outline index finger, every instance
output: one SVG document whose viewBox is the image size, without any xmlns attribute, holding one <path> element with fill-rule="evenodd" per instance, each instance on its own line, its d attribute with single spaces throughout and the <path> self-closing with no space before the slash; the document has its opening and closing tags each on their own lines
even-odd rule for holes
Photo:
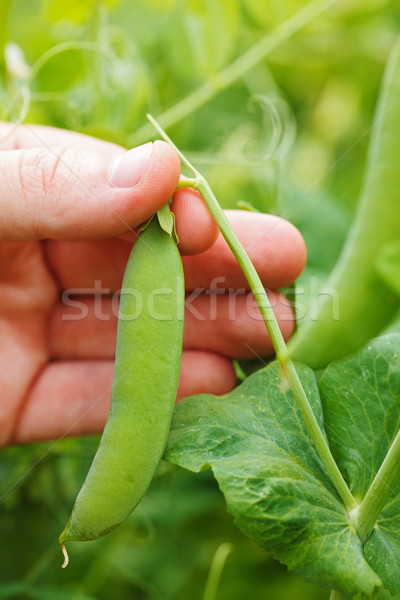
<svg viewBox="0 0 400 600">
<path fill-rule="evenodd" d="M 124 152 L 124 148 L 116 144 L 83 134 L 75 132 L 42 125 L 37 125 L 23 124 L 16 126 L 15 124 L 6 122 L 0 122 L 0 150 L 15 150 L 29 148 L 61 146 L 83 150 L 89 150 L 104 152 L 108 151 L 113 153 Z"/>
<path fill-rule="evenodd" d="M 226 214 L 244 248 L 249 255 L 265 288 L 276 289 L 292 283 L 302 272 L 306 259 L 306 252 L 304 240 L 298 230 L 286 220 L 270 215 L 243 211 L 229 210 Z M 126 263 L 130 250 L 130 245 L 120 240 L 109 240 L 103 242 L 81 243 L 57 242 L 49 241 L 46 245 L 47 258 L 63 289 L 80 287 L 94 290 L 96 280 L 101 280 L 103 286 L 113 292 L 120 288 Z M 208 289 L 214 287 L 238 289 L 243 288 L 248 289 L 248 285 L 239 265 L 223 237 L 220 233 L 217 240 L 209 250 L 195 255 L 182 257 L 185 273 L 185 284 L 188 292 L 199 288 Z"/>
</svg>

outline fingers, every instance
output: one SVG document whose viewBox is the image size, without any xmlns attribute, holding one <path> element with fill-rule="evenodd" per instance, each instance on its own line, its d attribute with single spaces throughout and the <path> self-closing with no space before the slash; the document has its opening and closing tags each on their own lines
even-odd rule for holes
<svg viewBox="0 0 400 600">
<path fill-rule="evenodd" d="M 24 316 L 18 317 L 14 314 L 10 305 L 5 317 L 0 318 L 0 340 L 1 390 L 0 413 L 0 447 L 8 444 L 15 427 L 15 420 L 19 412 L 21 405 L 33 382 L 38 371 L 47 361 L 45 337 L 43 333 L 44 329 L 44 320 L 43 315 L 38 314 L 32 319 L 27 306 Z"/>
<path fill-rule="evenodd" d="M 282 287 L 294 281 L 304 268 L 306 257 L 305 243 L 298 230 L 288 222 L 275 216 L 241 211 L 226 211 L 227 216 L 239 238 L 250 255 L 265 288 L 272 289 Z M 46 241 L 46 250 L 47 258 L 63 289 L 80 288 L 93 289 L 95 280 L 101 280 L 102 286 L 113 292 L 120 288 L 124 270 L 131 249 L 129 245 L 120 240 L 84 244 Z M 236 289 L 244 287 L 248 290 L 248 285 L 231 251 L 220 234 L 216 243 L 208 250 L 199 255 L 183 257 L 186 290 L 193 290 L 199 288 L 209 289 L 217 278 L 224 277 L 223 281 L 218 280 L 219 287 Z M 179 194 L 177 202 L 174 195 L 174 209 L 177 213 L 178 232 L 186 252 L 192 238 L 196 251 L 200 251 L 196 234 L 196 220 L 190 225 L 191 220 L 189 208 L 193 208 L 192 200 L 197 201 L 196 196 L 190 197 Z M 182 213 L 177 212 L 177 204 L 183 199 Z M 179 219 L 183 216 L 185 226 L 179 228 Z M 196 208 L 199 214 L 204 209 Z"/>
<path fill-rule="evenodd" d="M 113 373 L 113 361 L 76 361 L 51 363 L 43 372 L 32 389 L 21 414 L 11 443 L 25 443 L 51 439 L 59 439 L 64 437 L 97 433 L 103 429 L 109 410 Z M 207 352 L 183 352 L 178 398 L 200 392 L 220 394 L 229 392 L 236 383 L 233 367 L 227 359 Z"/>
<path fill-rule="evenodd" d="M 86 362 L 70 362 L 50 363 L 41 374 L 26 399 L 14 432 L 14 436 L 10 443 L 24 443 L 99 432 L 104 425 L 109 410 L 113 373 L 113 361 L 88 361 Z"/>
<path fill-rule="evenodd" d="M 232 294 L 192 294 L 187 297 L 186 302 L 183 349 L 207 350 L 233 358 L 251 358 L 270 355 L 274 350 L 253 296 L 242 289 Z M 58 304 L 51 319 L 49 331 L 50 357 L 58 359 L 91 358 L 110 358 L 114 357 L 117 327 L 118 296 L 87 298 L 75 297 L 63 298 L 68 304 Z M 295 320 L 292 308 L 284 296 L 270 291 L 268 294 L 284 338 L 288 339 L 293 332 Z"/>
<path fill-rule="evenodd" d="M 183 352 L 179 384 L 177 395 L 177 401 L 192 395 L 204 393 L 210 393 L 216 395 L 226 394 L 236 386 L 236 375 L 232 363 L 226 358 L 220 355 L 207 351 L 200 351 L 188 350 Z"/>
<path fill-rule="evenodd" d="M 235 210 L 227 210 L 226 215 L 245 250 L 251 259 L 265 287 L 273 289 L 285 286 L 293 282 L 300 274 L 305 266 L 306 258 L 306 250 L 304 241 L 298 230 L 286 220 L 276 216 Z M 225 277 L 225 288 L 236 288 L 247 287 L 246 279 L 233 254 L 220 233 L 216 242 L 209 250 L 198 255 L 183 258 L 187 289 L 208 288 L 216 278 Z"/>
<path fill-rule="evenodd" d="M 188 188 L 177 190 L 174 194 L 171 209 L 175 215 L 177 232 L 179 239 L 178 247 L 182 255 L 190 255 L 204 252 L 214 244 L 218 236 L 218 228 L 199 193 L 196 191 Z"/>
<path fill-rule="evenodd" d="M 138 226 L 157 211 L 173 194 L 180 176 L 180 162 L 175 152 L 167 143 L 156 141 L 122 153 L 103 153 L 65 148 L 40 148 L 6 151 L 0 153 L 0 241 L 16 241 L 48 238 L 81 241 L 103 239 L 117 236 Z"/>
<path fill-rule="evenodd" d="M 61 289 L 74 291 L 78 294 L 93 294 L 97 282 L 100 282 L 102 288 L 107 289 L 112 293 L 120 289 L 127 261 L 133 246 L 123 240 L 116 238 L 104 240 L 100 242 L 61 242 L 50 240 L 44 241 L 44 248 L 46 260 L 55 276 Z"/>
<path fill-rule="evenodd" d="M 27 162 L 32 162 L 36 155 L 38 163 L 42 160 L 48 164 L 49 178 L 57 163 L 57 156 L 61 154 L 61 150 L 55 151 L 54 148 L 60 147 L 106 154 L 112 156 L 125 153 L 124 149 L 112 143 L 74 132 L 38 125 L 23 125 L 16 127 L 12 124 L 0 122 L 0 150 L 13 150 L 42 149 L 42 153 L 29 153 Z M 199 194 L 192 189 L 176 191 L 172 205 L 172 209 L 176 216 L 177 228 L 180 241 L 179 247 L 182 254 L 190 254 L 198 252 L 202 252 L 210 247 L 217 237 L 218 230 L 213 220 Z M 65 168 L 70 167 L 71 172 L 69 178 L 73 180 L 73 167 L 67 162 L 67 155 L 61 156 L 60 161 L 65 162 Z M 78 152 L 73 160 L 75 164 L 80 164 L 80 156 Z M 83 180 L 83 167 L 75 175 Z M 19 158 L 22 167 L 26 151 Z M 134 223 L 127 219 L 128 227 L 133 227 Z M 63 186 L 60 175 L 69 175 L 60 173 L 59 187 Z M 54 181 L 54 191 L 57 192 L 57 182 Z M 90 182 L 81 181 L 83 187 Z M 131 169 L 127 168 L 127 172 L 131 175 Z M 45 167 L 42 172 L 46 178 Z M 175 171 L 169 175 L 176 175 Z M 61 193 L 65 194 L 65 187 Z M 164 202 L 170 198 L 166 197 Z"/>
<path fill-rule="evenodd" d="M 115 238 L 94 242 L 62 242 L 51 240 L 45 241 L 45 248 L 47 260 L 57 277 L 61 288 L 65 289 L 74 288 L 93 289 L 94 282 L 101 280 L 103 287 L 109 288 L 112 293 L 120 288 L 125 267 L 133 245 L 119 238 Z M 183 254 L 206 251 L 214 242 L 218 234 L 218 230 L 200 195 L 192 190 L 180 190 L 174 194 L 171 207 L 174 212 L 179 240 L 178 248 Z"/>
<path fill-rule="evenodd" d="M 186 300 L 184 335 L 183 343 L 185 348 L 206 349 L 237 359 L 258 358 L 274 354 L 274 347 L 269 336 L 253 295 L 242 288 L 230 294 L 217 295 L 213 294 L 201 294 L 190 303 Z M 268 296 L 285 341 L 291 336 L 294 330 L 295 319 L 291 305 L 283 295 L 270 291 Z"/>
</svg>

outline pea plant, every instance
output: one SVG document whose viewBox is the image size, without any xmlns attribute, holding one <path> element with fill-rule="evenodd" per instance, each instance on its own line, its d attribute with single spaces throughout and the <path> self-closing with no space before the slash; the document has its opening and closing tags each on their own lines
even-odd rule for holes
<svg viewBox="0 0 400 600">
<path fill-rule="evenodd" d="M 400 486 L 400 335 L 390 334 L 370 340 L 389 322 L 399 307 L 398 287 L 400 222 L 398 150 L 398 133 L 400 126 L 400 47 L 397 43 L 388 62 L 374 121 L 364 185 L 357 215 L 342 254 L 331 276 L 331 285 L 340 293 L 340 320 L 329 318 L 328 300 L 321 308 L 318 319 L 300 328 L 287 353 L 259 289 L 235 244 L 230 243 L 247 276 L 274 343 L 277 360 L 246 379 L 237 389 L 223 397 L 186 398 L 176 409 L 165 456 L 167 460 L 196 472 L 211 467 L 225 497 L 228 509 L 240 529 L 279 560 L 308 580 L 333 589 L 331 598 L 381 598 L 400 597 L 400 571 L 397 558 L 400 544 Z M 198 175 L 195 184 L 213 210 L 210 190 Z M 294 366 L 291 356 L 306 363 Z M 222 230 L 229 244 L 231 232 Z M 319 369 L 317 379 L 310 366 Z"/>
<path fill-rule="evenodd" d="M 167 460 L 196 472 L 211 468 L 226 499 L 227 507 L 240 529 L 279 560 L 308 580 L 332 589 L 331 599 L 400 597 L 400 570 L 398 565 L 400 512 L 399 494 L 400 466 L 400 335 L 389 334 L 373 339 L 397 312 L 400 304 L 398 295 L 400 220 L 398 150 L 398 132 L 400 128 L 400 45 L 398 41 L 388 61 L 373 124 L 365 178 L 357 215 L 340 258 L 331 276 L 330 285 L 338 291 L 340 299 L 340 319 L 333 322 L 326 303 L 321 306 L 317 321 L 304 325 L 286 349 L 255 273 L 216 208 L 211 191 L 199 174 L 183 159 L 195 176 L 192 184 L 201 192 L 246 275 L 275 346 L 277 360 L 249 377 L 230 394 L 219 398 L 206 395 L 186 399 L 176 408 L 165 456 Z M 294 365 L 291 357 L 305 362 Z M 318 368 L 317 378 L 311 367 Z"/>
<path fill-rule="evenodd" d="M 400 572 L 397 562 L 400 543 L 400 428 L 400 335 L 393 333 L 372 339 L 398 310 L 398 246 L 400 219 L 397 191 L 399 187 L 398 136 L 400 121 L 400 45 L 398 41 L 389 58 L 376 111 L 360 208 L 339 262 L 332 275 L 332 283 L 344 296 L 344 318 L 331 324 L 325 305 L 316 323 L 305 323 L 287 349 L 258 275 L 227 220 L 206 180 L 176 147 L 184 166 L 192 173 L 179 186 L 198 189 L 247 278 L 275 348 L 276 360 L 252 375 L 228 395 L 217 397 L 205 394 L 184 399 L 175 409 L 163 459 L 195 472 L 211 468 L 238 527 L 256 543 L 307 580 L 332 590 L 331 599 L 352 598 L 400 598 Z M 119 376 L 134 359 L 128 349 L 132 333 L 146 343 L 149 324 L 145 319 L 131 332 L 120 322 L 111 413 L 96 457 L 60 541 L 91 539 L 105 535 L 126 518 L 146 490 L 163 451 L 175 397 L 182 336 L 181 327 L 161 325 L 166 347 L 172 342 L 170 379 L 160 394 L 162 373 L 154 373 L 154 360 L 160 367 L 162 356 L 153 357 L 139 371 L 140 379 Z M 167 280 L 181 274 L 173 237 L 173 223 L 167 228 L 160 217 L 145 228 L 138 239 L 159 246 L 155 267 L 158 274 L 165 250 L 168 266 Z M 128 265 L 123 288 L 136 276 L 144 290 L 150 285 L 147 245 L 138 243 L 132 252 L 135 270 Z M 158 383 L 139 415 L 137 401 L 150 377 Z M 112 482 L 103 479 L 104 472 L 122 447 L 124 459 L 114 469 Z M 148 117 L 163 139 L 174 144 L 153 117 Z M 154 401 L 162 405 L 156 421 L 149 420 Z M 137 433 L 134 443 L 126 433 L 132 421 Z M 178 294 L 173 301 L 183 306 Z M 293 364 L 292 357 L 303 360 Z"/>
<path fill-rule="evenodd" d="M 247 378 L 231 393 L 218 397 L 206 394 L 187 398 L 174 407 L 181 355 L 184 290 L 182 268 L 174 237 L 174 222 L 167 205 L 143 227 L 128 263 L 121 292 L 120 314 L 131 310 L 128 288 L 137 287 L 144 295 L 152 293 L 155 278 L 158 286 L 176 290 L 176 295 L 162 297 L 163 309 L 178 319 L 155 321 L 143 312 L 139 319 L 119 323 L 111 410 L 100 445 L 67 524 L 60 537 L 67 564 L 65 541 L 97 539 L 109 533 L 127 518 L 146 492 L 162 456 L 165 461 L 196 473 L 211 468 L 237 526 L 250 539 L 304 579 L 331 590 L 331 600 L 375 598 L 379 600 L 400 599 L 400 571 L 397 558 L 400 550 L 400 334 L 383 333 L 400 308 L 400 166 L 400 42 L 395 45 L 387 65 L 371 130 L 370 148 L 357 213 L 340 257 L 327 283 L 340 299 L 340 319 L 333 320 L 329 298 L 317 306 L 317 320 L 302 320 L 291 342 L 285 344 L 258 274 L 229 224 L 208 182 L 163 131 L 202 108 L 215 94 L 237 82 L 274 49 L 334 4 L 334 0 L 316 0 L 307 4 L 272 35 L 268 34 L 249 50 L 191 94 L 142 127 L 115 140 L 131 146 L 147 141 L 154 131 L 175 147 L 188 174 L 178 186 L 198 189 L 247 278 L 276 351 L 276 359 Z M 70 51 L 93 55 L 93 96 L 99 96 L 100 55 L 111 65 L 119 64 L 109 44 L 96 33 L 91 41 L 62 42 L 44 53 L 29 69 L 11 46 L 8 62 L 10 97 L 7 109 L 19 123 L 26 119 L 32 98 L 32 83 L 54 57 Z M 217 574 L 205 595 L 206 600 L 216 599 Z M 85 133 L 100 134 L 106 132 L 88 128 Z M 151 338 L 161 342 L 152 347 Z"/>
</svg>

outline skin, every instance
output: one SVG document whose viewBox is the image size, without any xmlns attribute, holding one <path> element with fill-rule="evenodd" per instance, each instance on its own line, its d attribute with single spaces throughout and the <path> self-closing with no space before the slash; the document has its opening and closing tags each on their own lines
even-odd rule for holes
<svg viewBox="0 0 400 600">
<path fill-rule="evenodd" d="M 118 189 L 107 184 L 113 158 L 125 150 L 114 145 L 77 134 L 44 127 L 22 127 L 2 141 L 0 167 L 0 373 L 3 392 L 0 407 L 0 445 L 50 439 L 101 431 L 108 413 L 111 392 L 116 321 L 109 306 L 114 292 L 120 287 L 126 262 L 136 236 L 135 229 L 169 199 L 176 187 L 180 174 L 179 160 L 174 151 L 164 142 L 153 143 L 153 154 L 137 187 Z M 213 320 L 206 309 L 215 269 L 211 265 L 219 254 L 226 288 L 241 286 L 240 271 L 198 194 L 192 190 L 181 190 L 174 194 L 172 208 L 175 214 L 189 297 L 194 288 L 204 288 L 191 305 L 205 311 L 205 319 L 187 318 L 178 398 L 201 392 L 221 394 L 233 388 L 236 382 L 231 361 L 232 356 L 266 356 L 271 353 L 271 344 L 261 323 L 252 318 L 245 305 L 239 303 L 236 318 L 227 318 L 224 295 L 216 295 L 217 317 Z M 251 253 L 265 288 L 276 288 L 296 278 L 304 267 L 306 255 L 303 241 L 297 230 L 287 222 L 270 216 L 231 212 L 229 216 L 240 239 Z M 78 322 L 64 320 L 72 308 L 61 303 L 61 293 L 68 288 L 86 288 L 82 300 L 89 314 Z M 294 323 L 291 311 L 283 301 L 278 303 L 278 317 L 287 339 L 293 331 Z M 102 295 L 102 318 L 93 314 L 95 281 L 108 291 Z M 0 125 L 0 139 L 10 132 L 10 126 Z M 96 198 L 90 193 L 93 184 L 96 188 Z"/>
</svg>

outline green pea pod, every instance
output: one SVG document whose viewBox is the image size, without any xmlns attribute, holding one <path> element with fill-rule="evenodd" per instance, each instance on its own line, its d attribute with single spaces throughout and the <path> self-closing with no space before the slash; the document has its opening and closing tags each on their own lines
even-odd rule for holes
<svg viewBox="0 0 400 600">
<path fill-rule="evenodd" d="M 163 453 L 167 438 L 178 386 L 182 348 L 184 303 L 184 283 L 182 263 L 174 238 L 161 229 L 156 217 L 140 234 L 133 248 L 126 269 L 121 292 L 114 377 L 110 412 L 99 447 L 82 488 L 76 500 L 70 519 L 59 539 L 61 544 L 68 540 L 92 540 L 105 535 L 124 521 L 139 502 L 149 485 Z"/>
<path fill-rule="evenodd" d="M 330 277 L 324 287 L 324 294 L 313 313 L 317 316 L 314 321 L 308 320 L 299 323 L 299 329 L 288 345 L 291 358 L 304 362 L 314 368 L 324 367 L 330 362 L 354 351 L 381 331 L 395 315 L 400 305 L 399 299 L 381 279 L 375 261 L 382 248 L 391 241 L 400 239 L 400 43 L 398 40 L 387 63 L 372 129 L 366 171 L 357 213 L 340 257 Z"/>
</svg>

